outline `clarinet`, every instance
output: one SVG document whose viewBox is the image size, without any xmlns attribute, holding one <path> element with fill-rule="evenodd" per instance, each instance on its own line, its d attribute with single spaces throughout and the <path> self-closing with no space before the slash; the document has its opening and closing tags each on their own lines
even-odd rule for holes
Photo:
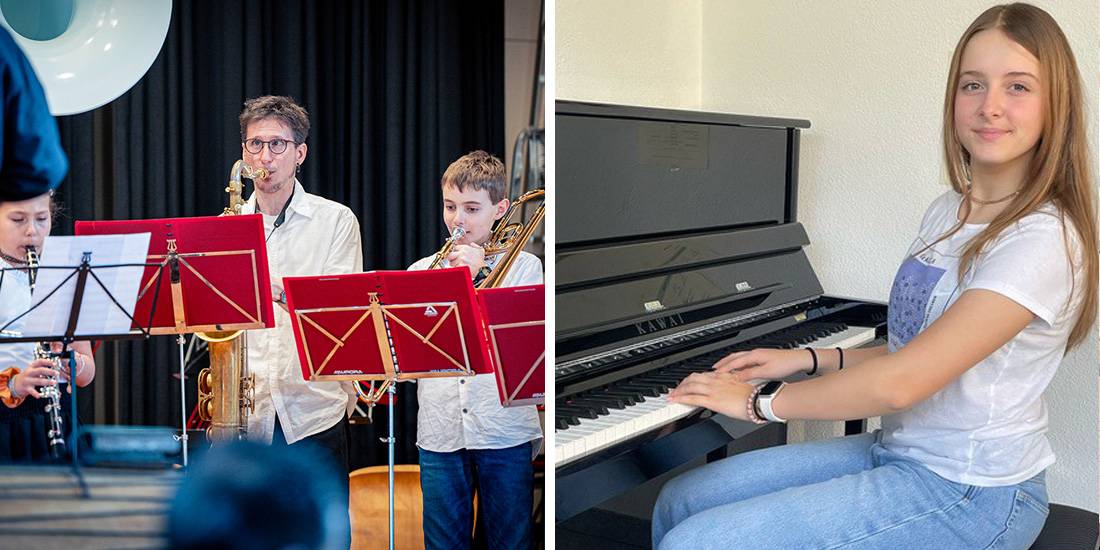
<svg viewBox="0 0 1100 550">
<path fill-rule="evenodd" d="M 65 454 L 66 446 L 64 438 L 61 404 L 61 393 L 57 384 L 39 388 L 39 392 L 46 401 L 45 410 L 49 418 L 49 424 L 47 436 L 51 457 L 55 459 L 61 458 Z M 27 246 L 26 249 L 29 284 L 32 295 L 35 287 L 39 261 L 35 246 Z M 53 362 L 55 370 L 60 370 L 62 360 L 53 356 L 49 349 L 49 343 L 39 342 L 35 348 L 35 359 L 47 359 Z"/>
<path fill-rule="evenodd" d="M 50 455 L 53 459 L 59 459 L 65 454 L 66 446 L 63 429 L 63 420 L 61 406 L 61 394 L 59 386 L 55 384 L 39 388 L 39 392 L 44 400 L 46 400 L 45 411 L 50 419 L 47 433 Z M 53 368 L 60 371 L 61 360 L 50 352 L 48 343 L 37 343 L 35 349 L 35 355 L 37 359 L 49 359 L 54 363 Z"/>
</svg>

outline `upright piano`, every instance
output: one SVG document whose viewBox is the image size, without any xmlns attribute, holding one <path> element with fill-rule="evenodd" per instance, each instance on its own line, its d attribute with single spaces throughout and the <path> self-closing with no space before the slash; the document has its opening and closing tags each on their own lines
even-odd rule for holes
<svg viewBox="0 0 1100 550">
<path fill-rule="evenodd" d="M 667 402 L 667 393 L 690 373 L 707 370 L 726 353 L 758 347 L 858 347 L 883 341 L 887 311 L 883 304 L 825 295 L 804 250 L 810 239 L 796 215 L 800 131 L 809 127 L 809 121 L 559 101 L 556 105 L 556 312 L 555 415 L 556 521 L 560 523 L 646 481 L 713 452 L 758 428 L 752 424 L 714 416 L 710 411 Z"/>
</svg>

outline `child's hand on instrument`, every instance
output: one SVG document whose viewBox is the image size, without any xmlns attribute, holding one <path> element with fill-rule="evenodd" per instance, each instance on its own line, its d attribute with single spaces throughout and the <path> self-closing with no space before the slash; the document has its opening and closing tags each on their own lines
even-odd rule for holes
<svg viewBox="0 0 1100 550">
<path fill-rule="evenodd" d="M 481 268 L 486 266 L 484 249 L 476 244 L 467 245 L 463 244 L 456 244 L 447 258 L 448 264 L 452 267 L 465 266 L 469 268 L 471 276 L 475 276 Z"/>
<path fill-rule="evenodd" d="M 739 380 L 735 374 L 724 372 L 705 372 L 692 374 L 682 381 L 678 387 L 669 392 L 668 402 L 703 407 L 732 418 L 743 420 L 749 420 L 747 409 L 748 398 L 754 390 L 754 386 Z"/>
<path fill-rule="evenodd" d="M 54 364 L 52 360 L 46 359 L 36 359 L 29 364 L 27 369 L 14 376 L 11 385 L 17 396 L 41 398 L 41 395 L 36 388 L 56 385 L 56 377 L 60 374 L 55 370 L 51 368 Z"/>
<path fill-rule="evenodd" d="M 790 350 L 768 349 L 761 349 L 731 353 L 717 362 L 713 367 L 716 372 L 731 373 L 739 380 L 744 381 L 759 379 L 773 380 L 785 378 L 797 373 L 809 372 L 813 365 L 812 357 L 809 352 L 804 349 Z"/>
</svg>

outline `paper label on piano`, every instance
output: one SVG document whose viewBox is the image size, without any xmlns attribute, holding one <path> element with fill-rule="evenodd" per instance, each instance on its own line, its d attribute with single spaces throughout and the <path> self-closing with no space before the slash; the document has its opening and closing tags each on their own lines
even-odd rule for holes
<svg viewBox="0 0 1100 550">
<path fill-rule="evenodd" d="M 644 165 L 672 167 L 672 169 L 687 168 L 702 170 L 707 169 L 709 162 L 709 130 L 707 126 L 699 124 L 681 124 L 654 122 L 639 123 L 638 129 L 639 161 Z"/>
</svg>

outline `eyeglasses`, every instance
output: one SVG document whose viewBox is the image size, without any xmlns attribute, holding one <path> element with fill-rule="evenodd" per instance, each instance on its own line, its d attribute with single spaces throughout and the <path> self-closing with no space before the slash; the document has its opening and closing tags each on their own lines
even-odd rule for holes
<svg viewBox="0 0 1100 550">
<path fill-rule="evenodd" d="M 283 153 L 287 150 L 288 144 L 298 144 L 298 142 L 278 138 L 268 141 L 261 140 L 257 138 L 253 138 L 244 141 L 245 150 L 251 154 L 257 155 L 261 153 L 265 144 L 273 155 L 279 155 Z"/>
</svg>

